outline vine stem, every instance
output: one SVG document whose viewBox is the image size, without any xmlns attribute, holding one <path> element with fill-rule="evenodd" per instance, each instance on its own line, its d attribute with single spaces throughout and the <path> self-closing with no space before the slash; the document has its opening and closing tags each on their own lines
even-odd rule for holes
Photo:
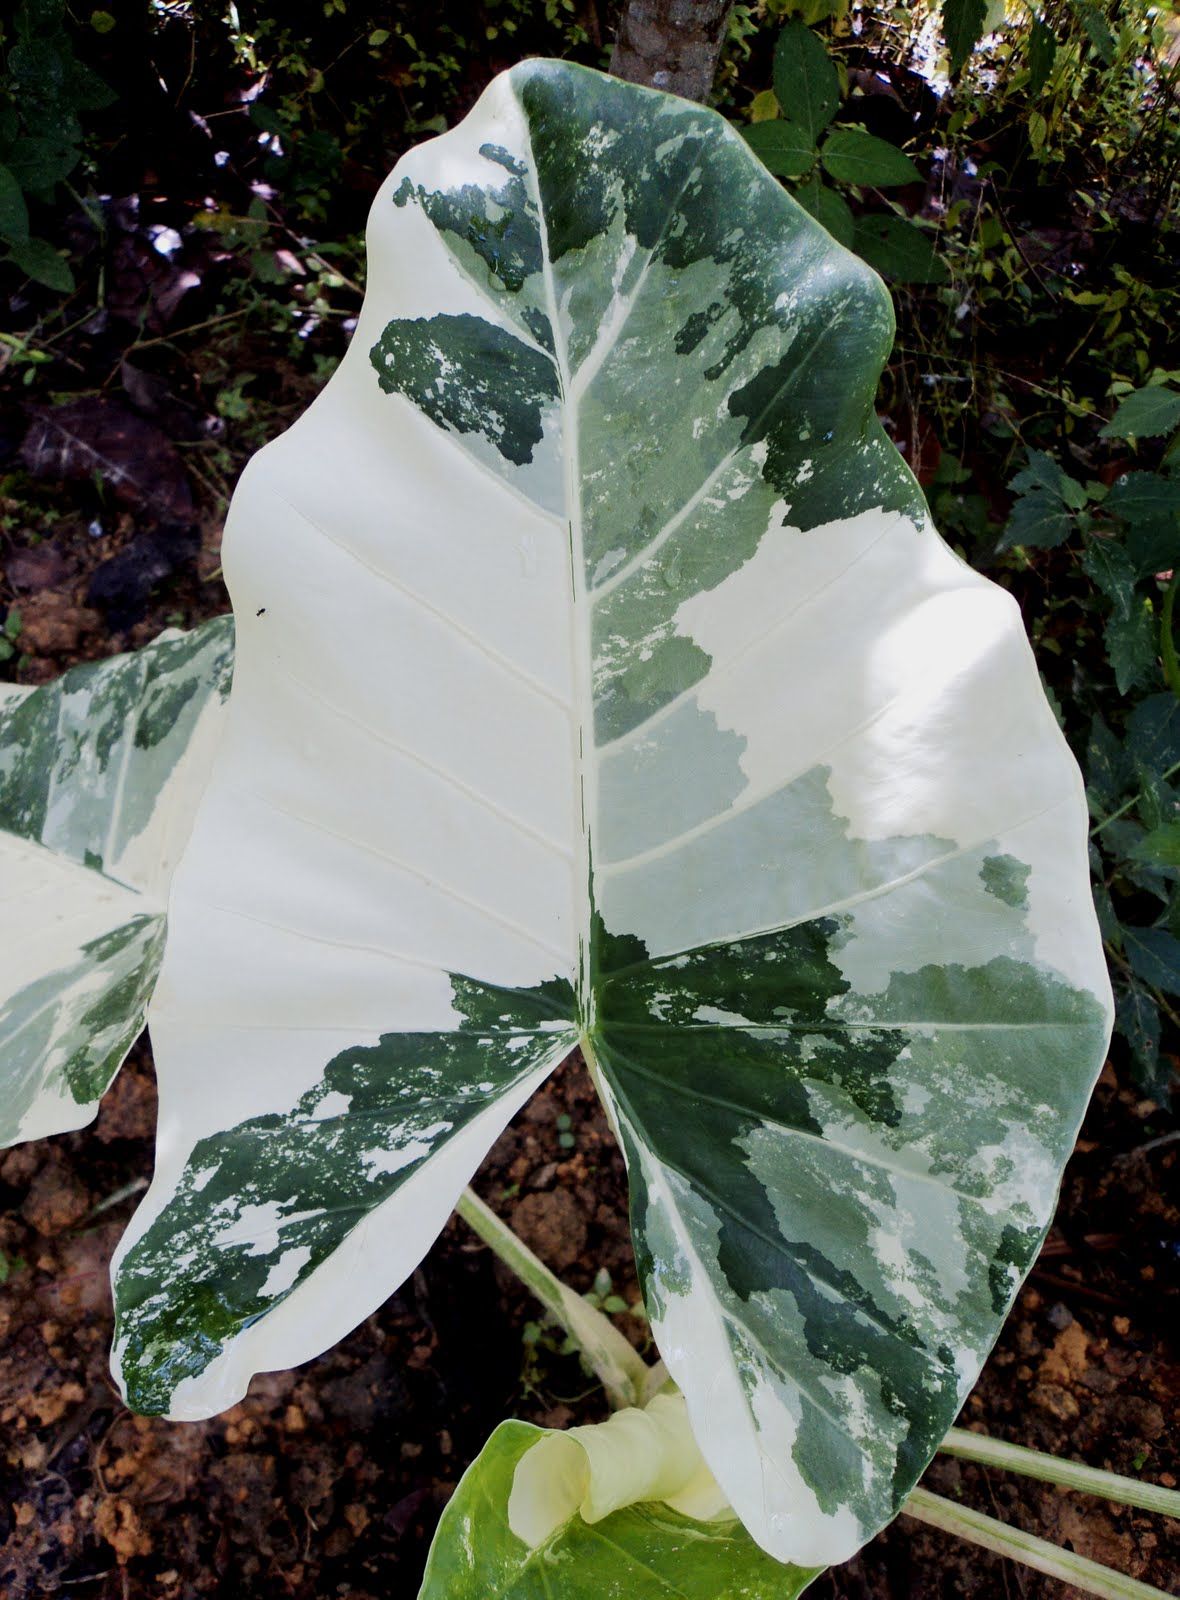
<svg viewBox="0 0 1180 1600">
<path fill-rule="evenodd" d="M 921 1488 L 916 1488 L 902 1505 L 903 1514 L 1012 1559 L 1103 1600 L 1166 1600 L 1165 1592 L 976 1511 L 963 1507 Z"/>
</svg>

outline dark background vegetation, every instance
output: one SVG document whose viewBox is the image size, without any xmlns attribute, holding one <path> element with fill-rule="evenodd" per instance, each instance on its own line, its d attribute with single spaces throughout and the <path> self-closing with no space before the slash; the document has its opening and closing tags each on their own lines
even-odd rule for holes
<svg viewBox="0 0 1180 1600">
<path fill-rule="evenodd" d="M 926 489 L 944 537 L 1019 600 L 1051 698 L 1084 771 L 1093 810 L 1095 889 L 1119 997 L 1119 1028 L 1044 1251 L 963 1419 L 966 1425 L 1174 1486 L 1180 1258 L 1176 1123 L 1170 1106 L 1180 1001 L 1180 676 L 1171 629 L 1180 553 L 1180 356 L 1177 351 L 1180 21 L 1168 6 L 1076 0 L 925 8 L 769 0 L 735 7 L 714 96 L 803 202 L 893 281 L 899 330 L 878 410 Z M 533 52 L 606 65 L 617 8 L 590 0 L 304 0 L 88 5 L 29 0 L 4 12 L 0 54 L 0 675 L 31 683 L 226 609 L 217 552 L 227 498 L 245 458 L 303 410 L 345 349 L 363 291 L 363 224 L 372 193 L 402 150 L 461 118 L 494 73 Z M 412 1596 L 438 1509 L 493 1424 L 509 1412 L 556 1425 L 601 1414 L 601 1397 L 483 1250 L 455 1224 L 412 1280 L 342 1346 L 296 1373 L 264 1377 L 229 1416 L 193 1426 L 131 1418 L 106 1377 L 108 1256 L 150 1168 L 154 1103 L 149 1059 L 141 1046 L 91 1130 L 0 1156 L 0 1584 L 18 1600 L 36 1596 Z M 578 1066 L 561 1073 L 499 1143 L 478 1184 L 553 1267 L 604 1302 L 643 1345 L 620 1162 Z M 1174 1524 L 989 1472 L 941 1462 L 935 1488 L 1170 1590 L 1180 1555 Z M 903 1521 L 813 1591 L 823 1597 L 1051 1596 L 1067 1590 Z M 788 76 L 802 58 L 834 89 L 830 120 L 799 157 Z M 911 158 L 849 174 L 825 141 L 856 126 Z"/>
</svg>

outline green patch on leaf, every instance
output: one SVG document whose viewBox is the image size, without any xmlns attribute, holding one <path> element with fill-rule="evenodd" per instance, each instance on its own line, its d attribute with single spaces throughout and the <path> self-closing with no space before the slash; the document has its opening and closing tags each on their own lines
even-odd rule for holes
<svg viewBox="0 0 1180 1600">
<path fill-rule="evenodd" d="M 252 1118 L 197 1142 L 165 1207 L 122 1260 L 116 1279 L 116 1352 L 129 1402 L 144 1415 L 168 1411 L 179 1383 L 202 1374 L 246 1328 L 283 1301 L 436 1152 L 542 1062 L 566 1055 L 574 1042 L 572 988 L 562 980 L 515 992 L 456 976 L 451 981 L 458 1021 L 452 1032 L 395 1032 L 339 1053 L 326 1063 L 321 1080 L 286 1110 Z"/>
<path fill-rule="evenodd" d="M 477 315 L 439 315 L 429 319 L 390 321 L 370 354 L 383 391 L 403 394 L 442 427 L 458 433 L 483 435 L 508 461 L 520 466 L 532 461 L 533 452 L 544 434 L 543 415 L 558 397 L 558 380 L 551 356 Z"/>
</svg>

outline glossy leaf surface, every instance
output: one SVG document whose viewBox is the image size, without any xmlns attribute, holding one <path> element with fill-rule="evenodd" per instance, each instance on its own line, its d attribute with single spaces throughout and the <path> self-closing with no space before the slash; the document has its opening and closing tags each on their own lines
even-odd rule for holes
<svg viewBox="0 0 1180 1600">
<path fill-rule="evenodd" d="M 1082 784 L 1042 694 L 1016 606 L 938 541 L 914 480 L 876 422 L 872 400 L 893 327 L 883 285 L 786 195 L 736 134 L 707 110 L 565 65 L 528 61 L 494 82 L 464 124 L 406 156 L 374 202 L 368 298 L 348 357 L 308 415 L 251 463 L 236 494 L 223 555 L 239 620 L 239 657 L 223 754 L 174 887 L 169 947 L 151 1018 L 162 1093 L 158 1174 L 120 1256 L 117 1364 L 135 1406 L 199 1417 L 239 1399 L 253 1371 L 306 1360 L 361 1319 L 415 1266 L 496 1134 L 550 1068 L 582 1040 L 631 1170 L 635 1243 L 653 1327 L 709 1465 L 755 1541 L 776 1557 L 810 1566 L 841 1559 L 891 1516 L 956 1413 L 1042 1236 L 1107 1035 L 1109 998 L 1088 887 Z"/>
</svg>

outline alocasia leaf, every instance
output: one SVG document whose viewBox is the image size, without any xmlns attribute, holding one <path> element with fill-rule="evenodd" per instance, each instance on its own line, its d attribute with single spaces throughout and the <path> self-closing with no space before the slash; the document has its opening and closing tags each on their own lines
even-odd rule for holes
<svg viewBox="0 0 1180 1600">
<path fill-rule="evenodd" d="M 162 951 L 167 891 L 216 747 L 232 666 L 233 624 L 222 617 L 187 634 L 168 633 L 139 652 L 71 669 L 49 686 L 24 692 L 7 689 L 0 701 L 0 928 L 0 1144 L 58 1133 L 85 1125 L 141 1028 Z"/>
<path fill-rule="evenodd" d="M 157 1176 L 124 1244 L 117 1272 L 117 1369 L 134 1406 L 199 1417 L 237 1400 L 253 1372 L 306 1360 L 366 1315 L 415 1266 L 496 1134 L 546 1073 L 581 1042 L 631 1169 L 636 1250 L 654 1330 L 708 1464 L 755 1542 L 777 1558 L 810 1567 L 843 1558 L 893 1514 L 967 1394 L 1042 1235 L 1109 1031 L 1109 994 L 1088 887 L 1085 803 L 1078 773 L 1044 699 L 1016 606 L 940 543 L 913 478 L 877 422 L 872 399 L 894 326 L 884 286 L 786 195 L 736 133 L 708 110 L 571 66 L 530 60 L 495 81 L 463 124 L 403 158 L 371 213 L 369 291 L 349 355 L 304 419 L 254 459 L 235 495 L 223 553 L 240 629 L 226 740 L 172 893 L 168 947 L 151 1019 L 163 1100 Z"/>
</svg>

